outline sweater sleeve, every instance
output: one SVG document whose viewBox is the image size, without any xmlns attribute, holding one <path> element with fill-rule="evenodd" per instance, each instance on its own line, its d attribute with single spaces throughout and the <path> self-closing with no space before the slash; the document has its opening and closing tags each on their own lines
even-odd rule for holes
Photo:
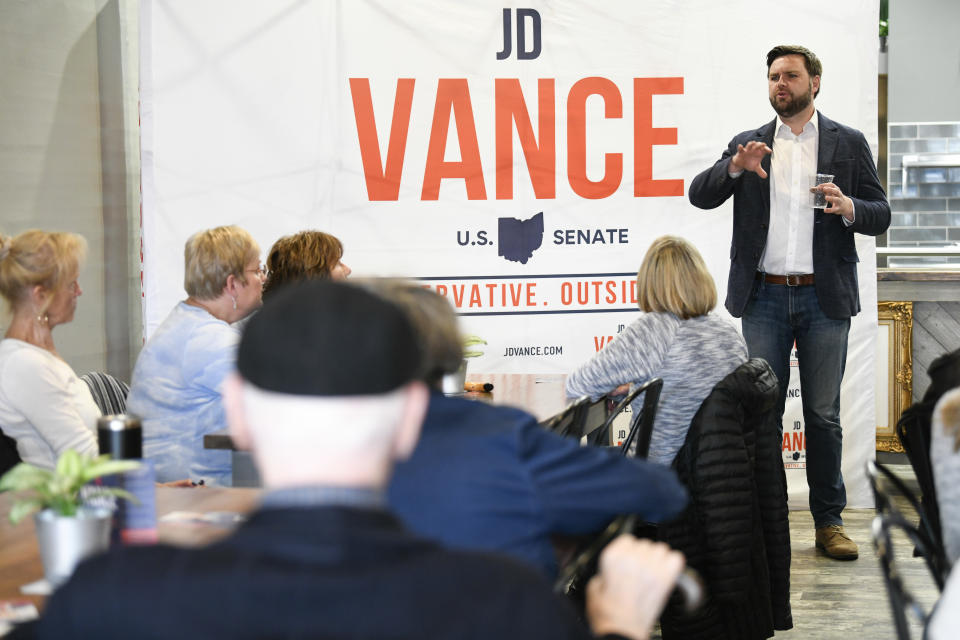
<svg viewBox="0 0 960 640">
<path fill-rule="evenodd" d="M 98 451 L 93 424 L 86 424 L 68 389 L 68 382 L 56 367 L 35 354 L 24 353 L 11 360 L 4 370 L 3 387 L 7 389 L 13 407 L 23 415 L 58 457 L 67 449 L 73 449 L 84 455 L 96 456 Z"/>
<path fill-rule="evenodd" d="M 566 393 L 568 397 L 578 397 L 586 395 L 596 399 L 625 383 L 644 383 L 659 370 L 679 326 L 679 320 L 667 313 L 644 313 L 598 353 L 568 376 L 566 383 Z"/>
</svg>

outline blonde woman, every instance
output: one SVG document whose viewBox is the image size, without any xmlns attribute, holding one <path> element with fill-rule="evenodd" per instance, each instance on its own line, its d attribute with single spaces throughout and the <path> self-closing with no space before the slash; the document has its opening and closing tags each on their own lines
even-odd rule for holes
<svg viewBox="0 0 960 640">
<path fill-rule="evenodd" d="M 54 344 L 53 328 L 73 321 L 78 298 L 82 293 L 78 279 L 79 268 L 85 256 L 86 242 L 81 236 L 72 233 L 29 230 L 13 238 L 0 236 L 0 293 L 11 311 L 11 322 L 0 345 L 0 424 L 5 434 L 16 441 L 18 452 L 23 461 L 51 470 L 62 451 L 71 448 L 88 455 L 97 455 L 98 449 L 95 434 L 95 422 L 100 413 L 87 387 L 58 353 Z"/>
<path fill-rule="evenodd" d="M 176 306 L 141 350 L 135 366 L 127 408 L 143 419 L 144 456 L 154 462 L 158 482 L 167 482 L 188 478 L 210 484 L 231 484 L 231 467 L 229 452 L 203 449 L 203 435 L 227 428 L 221 397 L 221 385 L 228 372 L 233 369 L 240 332 L 234 325 L 260 307 L 264 273 L 259 260 L 260 248 L 247 231 L 235 226 L 224 226 L 195 233 L 186 243 L 184 284 L 188 297 Z"/>
<path fill-rule="evenodd" d="M 663 384 L 648 457 L 653 462 L 670 465 L 683 444 L 691 421 L 703 401 L 718 382 L 749 358 L 745 341 L 732 324 L 712 312 L 718 300 L 715 285 L 699 252 L 685 239 L 665 235 L 654 240 L 639 269 L 637 281 L 640 316 L 602 350 L 570 375 L 566 383 L 567 395 L 573 397 L 588 395 L 597 398 L 624 384 L 641 384 L 654 377 L 663 378 Z M 632 408 L 638 412 L 643 402 L 640 397 Z"/>
</svg>

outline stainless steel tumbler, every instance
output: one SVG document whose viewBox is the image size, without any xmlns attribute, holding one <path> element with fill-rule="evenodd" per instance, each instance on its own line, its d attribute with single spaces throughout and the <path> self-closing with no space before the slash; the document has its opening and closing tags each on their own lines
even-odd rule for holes
<svg viewBox="0 0 960 640">
<path fill-rule="evenodd" d="M 98 443 L 100 454 L 109 454 L 112 459 L 142 459 L 142 426 L 139 417 L 131 414 L 105 415 L 97 419 Z"/>
</svg>

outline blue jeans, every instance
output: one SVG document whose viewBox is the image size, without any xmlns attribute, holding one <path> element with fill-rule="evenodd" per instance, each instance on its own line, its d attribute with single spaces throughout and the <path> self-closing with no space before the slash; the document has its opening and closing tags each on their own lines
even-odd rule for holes
<svg viewBox="0 0 960 640">
<path fill-rule="evenodd" d="M 789 359 L 792 346 L 796 342 L 800 377 L 806 446 L 806 472 L 809 491 L 809 504 L 816 528 L 842 523 L 841 513 L 846 504 L 846 494 L 841 471 L 842 431 L 839 418 L 840 400 L 840 387 L 846 360 L 849 319 L 838 320 L 827 317 L 821 310 L 813 285 L 801 286 L 776 285 L 758 281 L 742 318 L 742 330 L 751 357 L 764 358 L 771 366 L 780 382 L 779 414 L 782 419 L 789 380 Z"/>
</svg>

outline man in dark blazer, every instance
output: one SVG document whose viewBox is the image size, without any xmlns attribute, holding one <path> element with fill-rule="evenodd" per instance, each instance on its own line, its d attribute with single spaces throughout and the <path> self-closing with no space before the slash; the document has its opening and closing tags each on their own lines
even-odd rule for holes
<svg viewBox="0 0 960 640">
<path fill-rule="evenodd" d="M 228 538 L 207 548 L 187 550 L 165 546 L 120 548 L 80 565 L 72 579 L 54 594 L 36 628 L 17 630 L 44 638 L 590 638 L 568 603 L 556 597 L 536 571 L 500 555 L 449 551 L 407 532 L 385 508 L 385 489 L 393 463 L 412 453 L 427 404 L 427 388 L 418 380 L 420 356 L 414 331 L 399 308 L 357 287 L 329 281 L 312 281 L 281 290 L 247 324 L 238 350 L 237 369 L 222 389 L 227 417 L 235 443 L 251 450 L 266 488 L 260 508 Z M 588 588 L 587 616 L 595 633 L 645 639 L 682 566 L 682 556 L 662 545 L 623 536 L 614 541 L 600 558 L 600 572 Z"/>
<path fill-rule="evenodd" d="M 735 203 L 726 307 L 734 317 L 740 317 L 750 356 L 768 360 L 781 384 L 779 410 L 782 417 L 789 378 L 789 353 L 796 343 L 806 436 L 806 468 L 817 546 L 834 559 L 856 559 L 859 550 L 843 530 L 841 514 L 847 500 L 841 472 L 842 431 L 839 419 L 840 385 L 844 371 L 850 318 L 860 311 L 857 276 L 857 256 L 854 233 L 878 236 L 889 227 L 890 211 L 868 144 L 861 132 L 832 121 L 815 109 L 814 100 L 820 89 L 821 62 L 809 49 L 795 46 L 777 46 L 767 54 L 769 101 L 779 117 L 762 127 L 736 135 L 715 165 L 696 176 L 689 188 L 689 199 L 695 206 L 706 209 L 718 207 L 732 195 Z M 815 174 L 832 174 L 832 181 L 813 187 Z M 827 206 L 814 209 L 812 195 L 816 191 L 823 195 Z"/>
</svg>

